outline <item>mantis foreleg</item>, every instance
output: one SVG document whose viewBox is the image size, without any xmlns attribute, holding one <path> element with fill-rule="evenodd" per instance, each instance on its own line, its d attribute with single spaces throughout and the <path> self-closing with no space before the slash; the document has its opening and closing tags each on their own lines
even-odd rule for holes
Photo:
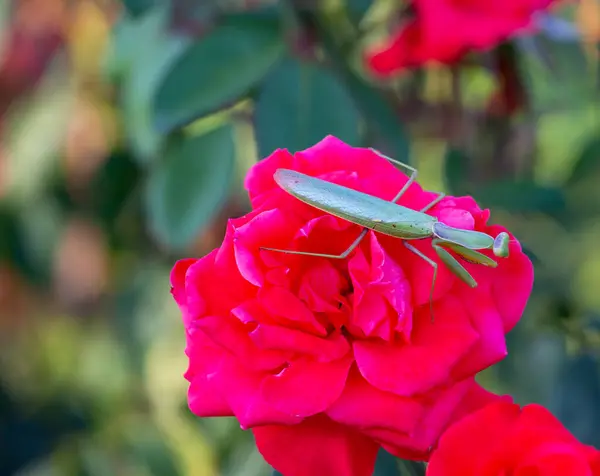
<svg viewBox="0 0 600 476">
<path fill-rule="evenodd" d="M 432 245 L 434 246 L 439 245 L 444 247 L 453 251 L 466 261 L 475 264 L 479 264 L 490 267 L 497 267 L 498 263 L 491 258 L 478 251 L 467 248 L 452 242 L 448 242 L 438 239 L 432 239 Z"/>
<path fill-rule="evenodd" d="M 369 230 L 370 229 L 364 228 L 359 235 L 349 247 L 342 253 L 338 255 L 307 252 L 288 250 L 277 249 L 262 247 L 259 249 L 278 252 L 289 254 L 301 255 L 335 259 L 344 259 L 358 246 Z"/>
<path fill-rule="evenodd" d="M 437 278 L 438 264 L 434 261 L 425 255 L 412 245 L 405 241 L 403 243 L 406 248 L 418 256 L 432 266 L 434 270 L 430 292 L 430 310 L 431 314 L 432 322 L 434 321 L 433 304 L 433 294 L 435 286 L 436 278 Z"/>
<path fill-rule="evenodd" d="M 471 287 L 477 287 L 477 282 L 471 275 L 464 266 L 463 266 L 445 249 L 441 245 L 446 245 L 443 241 L 436 239 L 432 240 L 432 245 L 437 254 L 451 272 L 465 283 Z M 480 253 L 475 254 L 471 254 L 470 258 L 474 260 L 478 258 L 477 255 L 482 255 L 487 261 L 488 258 Z M 468 252 L 473 250 L 467 250 Z"/>
</svg>

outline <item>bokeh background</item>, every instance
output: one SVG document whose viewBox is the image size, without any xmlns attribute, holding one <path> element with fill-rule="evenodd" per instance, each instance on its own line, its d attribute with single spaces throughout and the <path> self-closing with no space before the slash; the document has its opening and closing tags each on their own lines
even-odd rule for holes
<svg viewBox="0 0 600 476">
<path fill-rule="evenodd" d="M 493 391 L 511 393 L 519 403 L 539 402 L 551 409 L 580 440 L 600 447 L 600 69 L 599 65 L 600 1 L 562 1 L 539 21 L 540 30 L 535 36 L 517 37 L 490 51 L 466 57 L 459 67 L 426 66 L 384 81 L 372 77 L 363 65 L 362 51 L 392 30 L 407 5 L 400 0 L 321 0 L 309 1 L 227 0 L 0 0 L 0 475 L 263 476 L 271 471 L 255 450 L 250 432 L 243 433 L 234 419 L 199 420 L 187 410 L 183 325 L 169 291 L 169 271 L 177 258 L 201 256 L 220 244 L 227 220 L 250 210 L 242 182 L 247 168 L 279 147 L 302 151 L 331 133 L 355 146 L 371 146 L 419 168 L 423 187 L 457 195 L 470 194 L 492 211 L 492 221 L 506 225 L 520 239 L 536 266 L 535 288 L 522 322 L 509 335 L 509 358 L 479 377 Z"/>
</svg>

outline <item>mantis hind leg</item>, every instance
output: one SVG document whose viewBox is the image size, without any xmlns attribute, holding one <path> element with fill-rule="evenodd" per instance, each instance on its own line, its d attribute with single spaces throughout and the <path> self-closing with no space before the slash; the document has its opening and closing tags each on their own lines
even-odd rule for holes
<svg viewBox="0 0 600 476">
<path fill-rule="evenodd" d="M 307 252 L 288 250 L 277 249 L 271 248 L 261 247 L 258 249 L 264 250 L 284 253 L 289 254 L 309 256 L 325 258 L 338 259 L 345 259 L 360 243 L 366 235 L 369 230 L 368 228 L 364 228 L 359 235 L 349 247 L 342 253 L 338 255 Z"/>
<path fill-rule="evenodd" d="M 404 168 L 410 172 L 410 176 L 408 180 L 401 189 L 391 201 L 394 203 L 398 201 L 401 197 L 408 189 L 413 182 L 415 182 L 418 172 L 415 168 L 409 165 L 397 160 L 391 158 L 372 148 L 369 148 L 372 152 L 385 159 L 392 163 L 396 164 Z"/>
<path fill-rule="evenodd" d="M 422 213 L 424 213 L 432 208 L 440 202 L 446 195 L 446 194 L 442 192 L 441 191 L 435 199 L 420 210 L 418 210 Z"/>
<path fill-rule="evenodd" d="M 411 184 L 415 182 L 418 174 L 418 170 L 411 166 L 402 162 L 391 158 L 372 148 L 370 150 L 379 156 L 387 160 L 392 163 L 399 165 L 407 170 L 411 173 L 408 180 L 401 189 L 391 201 L 391 202 L 396 203 L 408 189 Z M 446 195 L 445 193 L 440 193 L 434 200 L 419 211 L 423 213 L 430 209 L 442 200 Z"/>
<path fill-rule="evenodd" d="M 435 286 L 436 278 L 437 278 L 438 264 L 434 261 L 425 255 L 420 251 L 412 245 L 406 242 L 403 242 L 404 246 L 410 251 L 425 261 L 434 268 L 430 292 L 430 307 L 431 319 L 434 323 L 433 302 L 433 294 Z"/>
</svg>

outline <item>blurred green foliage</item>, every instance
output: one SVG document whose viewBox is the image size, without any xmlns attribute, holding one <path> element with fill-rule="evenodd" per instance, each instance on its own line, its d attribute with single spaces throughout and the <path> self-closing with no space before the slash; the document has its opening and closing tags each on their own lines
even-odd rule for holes
<svg viewBox="0 0 600 476">
<path fill-rule="evenodd" d="M 0 61 L 0 469 L 0 475 L 266 475 L 271 471 L 254 449 L 252 438 L 232 419 L 198 420 L 187 410 L 183 326 L 169 291 L 169 271 L 176 258 L 203 255 L 221 243 L 227 218 L 249 211 L 242 178 L 251 165 L 280 147 L 302 151 L 330 133 L 355 146 L 373 146 L 396 158 L 417 165 L 423 187 L 453 194 L 470 194 L 492 211 L 492 221 L 506 225 L 520 240 L 536 266 L 534 293 L 521 323 L 509 336 L 509 358 L 480 376 L 490 390 L 513 394 L 519 403 L 538 402 L 548 406 L 582 441 L 600 446 L 600 143 L 598 39 L 577 34 L 591 29 L 569 5 L 544 20 L 540 34 L 516 40 L 470 59 L 460 68 L 426 67 L 385 82 L 374 80 L 360 63 L 363 47 L 383 34 L 403 3 L 395 0 L 259 1 L 124 0 L 122 5 L 116 1 L 13 0 L 0 6 L 0 28 L 9 40 L 2 46 L 27 60 L 17 64 Z M 423 466 L 397 462 L 383 452 L 375 468 L 378 476 L 422 474 Z M 27 38 L 60 38 L 60 47 L 44 55 L 26 42 Z M 9 88 L 24 78 L 32 78 L 29 90 Z"/>
</svg>

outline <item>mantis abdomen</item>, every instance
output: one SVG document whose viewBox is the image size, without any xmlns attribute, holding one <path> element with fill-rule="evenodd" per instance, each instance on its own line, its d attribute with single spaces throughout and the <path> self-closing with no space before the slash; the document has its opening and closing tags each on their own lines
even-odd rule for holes
<svg viewBox="0 0 600 476">
<path fill-rule="evenodd" d="M 436 218 L 379 198 L 339 185 L 328 182 L 288 169 L 278 169 L 274 175 L 275 180 L 279 186 L 296 198 L 316 208 L 353 223 L 395 237 L 405 239 L 417 239 L 431 237 L 433 225 L 437 220 Z"/>
</svg>

